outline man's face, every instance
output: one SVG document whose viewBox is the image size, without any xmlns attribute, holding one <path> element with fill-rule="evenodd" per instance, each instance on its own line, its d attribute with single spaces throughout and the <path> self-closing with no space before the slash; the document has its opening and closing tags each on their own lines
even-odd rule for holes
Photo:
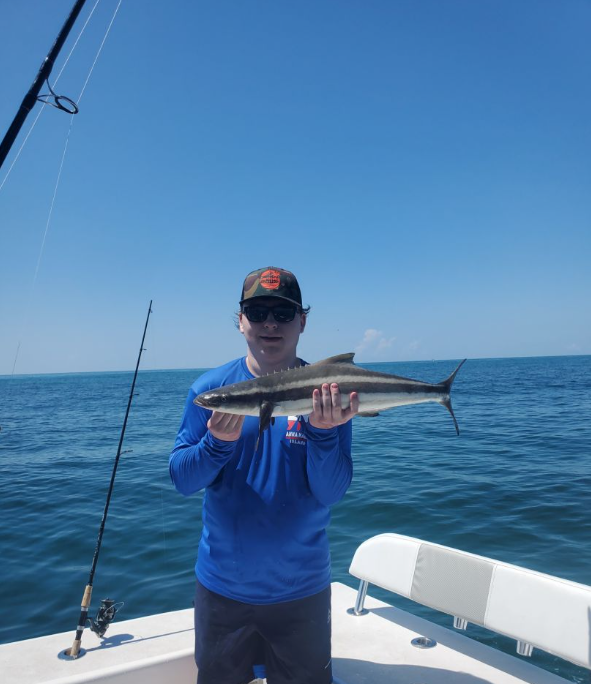
<svg viewBox="0 0 591 684">
<path fill-rule="evenodd" d="M 262 356 L 267 363 L 280 364 L 284 361 L 288 364 L 293 362 L 300 334 L 304 331 L 306 320 L 306 315 L 297 313 L 292 321 L 285 323 L 277 322 L 270 311 L 266 319 L 259 323 L 249 321 L 242 311 L 239 315 L 239 330 L 245 337 L 248 346 L 255 357 Z M 249 305 L 260 305 L 270 308 L 290 306 L 284 299 L 272 298 L 258 298 L 248 301 Z"/>
</svg>

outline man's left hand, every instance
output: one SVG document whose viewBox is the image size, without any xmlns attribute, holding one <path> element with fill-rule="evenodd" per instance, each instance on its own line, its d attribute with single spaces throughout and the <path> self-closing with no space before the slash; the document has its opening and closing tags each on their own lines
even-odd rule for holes
<svg viewBox="0 0 591 684">
<path fill-rule="evenodd" d="M 349 397 L 350 401 L 350 406 L 343 410 L 340 390 L 337 383 L 329 384 L 325 382 L 320 390 L 314 388 L 313 395 L 313 410 L 309 417 L 309 422 L 313 427 L 323 429 L 329 429 L 345 423 L 351 419 L 358 413 L 359 407 L 359 400 L 357 392 L 352 392 Z"/>
</svg>

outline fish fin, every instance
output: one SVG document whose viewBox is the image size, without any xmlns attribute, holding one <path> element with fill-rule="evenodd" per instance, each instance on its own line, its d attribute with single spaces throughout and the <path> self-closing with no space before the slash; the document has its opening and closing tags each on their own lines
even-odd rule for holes
<svg viewBox="0 0 591 684">
<path fill-rule="evenodd" d="M 463 359 L 449 377 L 444 381 L 441 384 L 446 395 L 439 401 L 449 412 L 453 420 L 457 435 L 461 434 L 460 433 L 458 424 L 454 414 L 449 394 L 456 375 L 467 359 Z"/>
<path fill-rule="evenodd" d="M 356 415 L 360 417 L 375 417 L 380 415 L 380 413 L 376 411 L 365 411 L 361 412 L 358 412 Z"/>
<path fill-rule="evenodd" d="M 334 356 L 318 361 L 310 365 L 321 365 L 341 363 L 353 364 L 353 359 L 356 353 L 347 353 Z"/>
<path fill-rule="evenodd" d="M 449 394 L 449 392 L 454 381 L 456 375 L 460 369 L 467 359 L 465 359 L 460 362 L 456 368 L 448 378 L 441 383 Z"/>
<path fill-rule="evenodd" d="M 259 442 L 263 432 L 269 427 L 273 420 L 272 415 L 274 407 L 273 403 L 268 401 L 263 401 L 260 408 L 259 421 L 259 431 L 255 447 L 255 452 L 258 448 Z"/>
<path fill-rule="evenodd" d="M 261 433 L 268 428 L 271 423 L 274 406 L 272 402 L 267 401 L 263 401 L 260 408 L 259 421 L 259 432 Z"/>
<path fill-rule="evenodd" d="M 458 424 L 454 414 L 450 398 L 449 396 L 444 398 L 439 401 L 449 412 L 453 420 L 457 435 L 459 436 L 460 433 Z"/>
</svg>

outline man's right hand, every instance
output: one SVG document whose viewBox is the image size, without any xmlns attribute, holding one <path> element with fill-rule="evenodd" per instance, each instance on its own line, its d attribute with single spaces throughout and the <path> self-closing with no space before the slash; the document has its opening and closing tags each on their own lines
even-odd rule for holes
<svg viewBox="0 0 591 684">
<path fill-rule="evenodd" d="M 214 411 L 208 421 L 207 426 L 210 433 L 215 437 L 223 441 L 235 441 L 239 439 L 241 432 L 245 416 L 231 414 Z"/>
</svg>

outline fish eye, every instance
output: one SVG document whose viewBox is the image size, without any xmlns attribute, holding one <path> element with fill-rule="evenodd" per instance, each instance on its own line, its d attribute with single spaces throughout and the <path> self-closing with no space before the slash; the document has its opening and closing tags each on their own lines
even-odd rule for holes
<svg viewBox="0 0 591 684">
<path fill-rule="evenodd" d="M 228 398 L 226 394 L 222 394 L 224 395 L 221 395 L 221 402 L 223 403 L 227 402 L 227 398 Z"/>
</svg>

